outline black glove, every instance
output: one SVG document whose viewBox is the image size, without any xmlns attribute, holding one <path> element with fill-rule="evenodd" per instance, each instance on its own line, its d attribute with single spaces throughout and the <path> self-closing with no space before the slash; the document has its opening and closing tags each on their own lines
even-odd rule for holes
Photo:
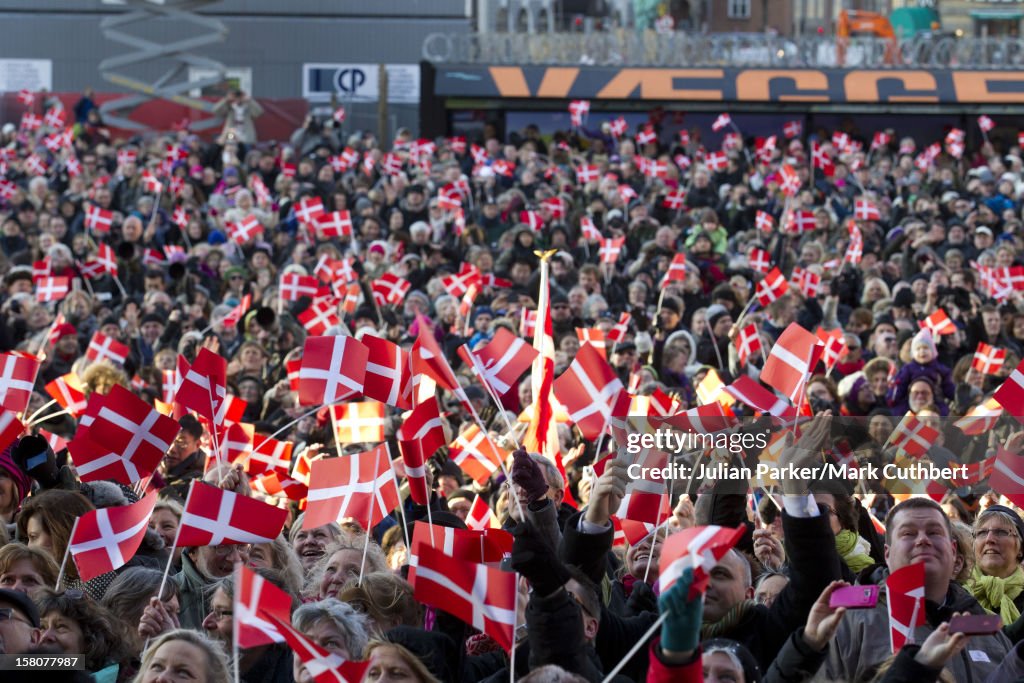
<svg viewBox="0 0 1024 683">
<path fill-rule="evenodd" d="M 548 544 L 541 534 L 528 523 L 519 523 L 512 530 L 514 537 L 511 559 L 512 568 L 521 574 L 529 581 L 535 592 L 541 596 L 551 595 L 564 585 L 571 577 L 566 567 L 558 560 L 556 550 Z"/>
<path fill-rule="evenodd" d="M 528 454 L 524 449 L 520 448 L 513 453 L 513 465 L 510 474 L 513 482 L 524 490 L 528 498 L 528 502 L 532 503 L 544 497 L 547 493 L 548 483 L 543 472 L 540 467 Z"/>
<path fill-rule="evenodd" d="M 60 481 L 60 474 L 55 455 L 45 438 L 36 435 L 22 437 L 11 453 L 12 458 L 19 468 L 38 482 L 43 489 L 57 488 Z"/>
</svg>

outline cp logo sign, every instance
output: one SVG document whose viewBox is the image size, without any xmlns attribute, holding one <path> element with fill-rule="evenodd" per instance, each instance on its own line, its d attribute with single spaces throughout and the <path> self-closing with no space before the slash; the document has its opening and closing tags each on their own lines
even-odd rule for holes
<svg viewBox="0 0 1024 683">
<path fill-rule="evenodd" d="M 335 75 L 335 84 L 339 92 L 345 93 L 351 95 L 356 95 L 361 87 L 366 81 L 366 75 L 362 69 L 356 68 L 344 68 L 337 71 Z"/>
</svg>

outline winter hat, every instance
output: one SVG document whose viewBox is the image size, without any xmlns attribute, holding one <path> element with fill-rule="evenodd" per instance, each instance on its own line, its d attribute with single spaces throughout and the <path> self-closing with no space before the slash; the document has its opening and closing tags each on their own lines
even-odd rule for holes
<svg viewBox="0 0 1024 683">
<path fill-rule="evenodd" d="M 920 330 L 913 338 L 912 343 L 912 348 L 922 344 L 926 345 L 931 351 L 933 355 L 937 355 L 937 351 L 934 339 L 930 328 L 926 327 Z"/>
<path fill-rule="evenodd" d="M 713 304 L 707 308 L 705 317 L 709 327 L 713 328 L 717 321 L 722 317 L 729 314 L 727 308 L 720 304 Z"/>
<path fill-rule="evenodd" d="M 31 480 L 27 474 L 19 468 L 12 458 L 11 454 L 14 444 L 0 452 L 0 470 L 4 471 L 14 483 L 18 500 L 18 505 L 27 496 L 31 488 Z"/>
</svg>

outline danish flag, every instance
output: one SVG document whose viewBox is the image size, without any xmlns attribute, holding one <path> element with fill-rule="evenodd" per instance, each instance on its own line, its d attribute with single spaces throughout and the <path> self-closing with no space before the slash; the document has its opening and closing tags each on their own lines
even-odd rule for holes
<svg viewBox="0 0 1024 683">
<path fill-rule="evenodd" d="M 602 239 L 602 235 L 597 229 L 591 217 L 589 216 L 583 216 L 580 220 L 580 226 L 583 239 L 590 241 L 598 241 Z"/>
<path fill-rule="evenodd" d="M 264 228 L 255 215 L 251 214 L 231 225 L 230 230 L 232 240 L 239 244 L 244 244 L 248 242 L 258 235 L 264 232 Z"/>
<path fill-rule="evenodd" d="M 74 418 L 85 412 L 87 405 L 84 387 L 76 374 L 68 373 L 52 381 L 45 386 L 46 392 L 64 409 L 68 411 Z"/>
<path fill-rule="evenodd" d="M 799 210 L 791 212 L 786 228 L 788 231 L 794 234 L 801 234 L 812 231 L 816 229 L 816 220 L 813 212 L 805 210 Z"/>
<path fill-rule="evenodd" d="M 681 210 L 685 204 L 686 192 L 684 188 L 680 188 L 667 194 L 663 201 L 663 206 L 671 210 Z"/>
<path fill-rule="evenodd" d="M 797 323 L 791 323 L 783 332 L 771 350 L 761 374 L 761 381 L 779 390 L 795 404 L 809 373 L 815 366 L 822 352 L 822 348 L 816 335 L 806 330 Z"/>
<path fill-rule="evenodd" d="M 972 361 L 972 367 L 985 375 L 993 375 L 998 374 L 1006 358 L 1006 350 L 994 347 L 984 342 L 979 342 L 978 347 L 975 352 Z"/>
<path fill-rule="evenodd" d="M 295 209 L 295 216 L 303 223 L 308 225 L 312 224 L 316 218 L 324 214 L 325 210 L 322 201 L 319 197 L 305 197 L 297 205 Z"/>
<path fill-rule="evenodd" d="M 314 405 L 335 403 L 362 394 L 368 356 L 368 348 L 353 337 L 343 336 L 308 337 L 304 344 L 302 362 L 299 372 L 299 405 Z"/>
<path fill-rule="evenodd" d="M 116 277 L 118 272 L 118 266 L 116 256 L 113 249 L 107 244 L 101 243 L 98 247 L 96 261 L 105 273 L 112 275 Z"/>
<path fill-rule="evenodd" d="M 300 275 L 296 273 L 285 273 L 280 277 L 279 294 L 281 299 L 287 301 L 295 301 L 304 296 L 311 297 L 315 297 L 318 289 L 318 281 L 316 277 Z"/>
<path fill-rule="evenodd" d="M 25 106 L 29 107 L 33 105 L 35 101 L 35 94 L 30 91 L 26 89 L 22 89 L 18 92 L 17 97 L 18 101 Z"/>
<path fill-rule="evenodd" d="M 483 531 L 492 527 L 493 515 L 491 509 L 486 500 L 479 495 L 476 495 L 465 521 L 468 528 L 477 531 Z"/>
<path fill-rule="evenodd" d="M 351 236 L 353 231 L 353 226 L 350 213 L 349 211 L 334 211 L 329 213 L 325 213 L 317 217 L 314 224 L 318 238 L 321 239 L 332 237 L 338 237 Z"/>
<path fill-rule="evenodd" d="M 584 343 L 567 371 L 557 378 L 553 384 L 555 396 L 566 407 L 571 419 L 579 428 L 586 439 L 596 440 L 610 422 L 613 416 L 622 416 L 628 413 L 630 399 L 616 373 L 592 345 Z"/>
<path fill-rule="evenodd" d="M 40 365 L 38 358 L 7 353 L 0 355 L 3 365 L 0 374 L 0 407 L 15 413 L 24 413 L 28 406 Z"/>
<path fill-rule="evenodd" d="M 783 129 L 784 136 L 788 139 L 798 138 L 802 132 L 802 123 L 798 120 L 793 120 L 785 123 Z"/>
<path fill-rule="evenodd" d="M 628 124 L 624 117 L 621 116 L 610 122 L 610 127 L 609 129 L 613 137 L 618 138 L 623 136 L 628 129 Z"/>
<path fill-rule="evenodd" d="M 757 328 L 756 324 L 752 323 L 739 330 L 734 343 L 737 349 L 740 364 L 746 364 L 750 356 L 762 348 L 761 340 Z"/>
<path fill-rule="evenodd" d="M 445 445 L 446 441 L 444 429 L 437 401 L 433 398 L 429 398 L 416 406 L 412 411 L 407 414 L 397 436 L 400 442 L 418 442 L 420 451 L 428 458 L 433 456 L 436 451 Z"/>
<path fill-rule="evenodd" d="M 267 615 L 271 615 L 283 621 L 290 621 L 292 598 L 287 593 L 241 563 L 234 570 L 234 608 L 237 648 L 244 649 L 284 641 L 285 639 L 274 622 L 269 620 Z"/>
<path fill-rule="evenodd" d="M 814 272 L 796 265 L 791 274 L 791 278 L 789 284 L 799 290 L 805 298 L 812 298 L 816 296 L 820 290 L 821 282 L 821 276 Z"/>
<path fill-rule="evenodd" d="M 789 417 L 794 414 L 794 410 L 790 402 L 786 398 L 781 398 L 754 379 L 746 375 L 742 375 L 731 384 L 724 388 L 725 392 L 735 399 L 763 413 L 778 417 Z"/>
<path fill-rule="evenodd" d="M 156 470 L 180 430 L 178 422 L 161 414 L 124 387 L 116 384 L 107 395 L 93 394 L 90 398 L 87 413 L 95 416 L 86 427 L 84 422 L 79 426 L 74 439 L 69 445 L 78 474 L 83 481 L 110 479 L 129 485 L 141 480 Z"/>
<path fill-rule="evenodd" d="M 36 290 L 36 299 L 40 302 L 46 302 L 59 301 L 65 298 L 70 290 L 70 279 L 67 277 L 46 277 L 40 279 L 35 282 Z"/>
<path fill-rule="evenodd" d="M 526 338 L 531 338 L 535 335 L 537 319 L 537 311 L 523 308 L 521 311 L 521 316 L 519 328 L 520 336 Z"/>
<path fill-rule="evenodd" d="M 693 580 L 687 600 L 692 600 L 706 589 L 710 574 L 714 567 L 738 541 L 744 533 L 743 526 L 735 529 L 711 525 L 691 527 L 670 535 L 663 545 L 659 563 L 660 572 L 658 583 L 661 594 L 667 593 L 687 568 L 693 570 Z"/>
<path fill-rule="evenodd" d="M 1019 414 L 1024 413 L 1021 408 L 1024 404 L 1024 360 L 1017 367 L 994 393 L 993 398 L 1004 408 L 1019 421 L 1024 423 L 1024 415 Z"/>
<path fill-rule="evenodd" d="M 333 427 L 336 440 L 341 444 L 358 443 L 376 443 L 385 441 L 385 413 L 384 404 L 378 401 L 363 401 L 346 403 L 330 407 Z"/>
<path fill-rule="evenodd" d="M 715 120 L 712 124 L 712 130 L 716 132 L 720 131 L 732 123 L 730 115 L 727 113 L 721 113 Z"/>
<path fill-rule="evenodd" d="M 939 432 L 918 419 L 909 411 L 896 427 L 885 444 L 905 453 L 909 456 L 918 458 L 924 455 L 939 436 Z"/>
<path fill-rule="evenodd" d="M 414 598 L 419 602 L 444 610 L 492 638 L 507 651 L 512 648 L 516 617 L 517 576 L 513 573 L 491 568 L 484 564 L 462 561 L 450 557 L 440 550 L 427 546 L 420 548 L 414 587 Z"/>
<path fill-rule="evenodd" d="M 582 185 L 588 183 L 596 181 L 600 178 L 600 171 L 596 165 L 583 165 L 576 167 L 575 171 L 578 183 Z"/>
<path fill-rule="evenodd" d="M 447 293 L 454 297 L 459 298 L 463 297 L 473 285 L 479 286 L 481 281 L 480 272 L 471 265 L 469 269 L 459 273 L 442 277 L 441 282 Z"/>
<path fill-rule="evenodd" d="M 93 334 L 86 352 L 86 357 L 90 360 L 95 362 L 107 360 L 118 365 L 123 365 L 130 353 L 129 347 L 119 342 L 113 338 L 105 335 L 98 331 Z"/>
<path fill-rule="evenodd" d="M 855 201 L 854 215 L 857 220 L 873 221 L 877 221 L 881 220 L 881 214 L 876 204 L 870 199 L 863 197 L 858 197 Z"/>
<path fill-rule="evenodd" d="M 194 479 L 191 484 L 180 523 L 176 547 L 188 547 L 259 543 L 272 543 L 282 532 L 289 510 L 267 504 L 253 498 L 216 487 Z"/>
<path fill-rule="evenodd" d="M 822 354 L 822 360 L 826 367 L 826 371 L 831 371 L 839 359 L 842 352 L 845 347 L 845 341 L 843 335 L 842 330 L 838 329 L 827 331 L 819 327 L 816 332 L 816 335 L 823 345 Z"/>
<path fill-rule="evenodd" d="M 761 306 L 767 306 L 772 302 L 782 297 L 787 291 L 789 285 L 779 269 L 776 267 L 769 271 L 766 275 L 758 284 L 755 293 L 757 299 Z"/>
<path fill-rule="evenodd" d="M 250 487 L 253 491 L 270 497 L 285 498 L 292 501 L 304 501 L 308 494 L 308 487 L 299 480 L 279 475 L 277 471 L 272 470 L 251 478 Z"/>
<path fill-rule="evenodd" d="M 704 161 L 709 169 L 716 172 L 724 171 L 728 165 L 728 158 L 725 152 L 712 152 L 707 154 Z"/>
<path fill-rule="evenodd" d="M 400 504 L 400 497 L 391 465 L 387 444 L 382 444 L 369 451 L 335 458 L 325 458 L 314 461 L 311 466 L 310 483 L 303 528 L 311 529 L 352 517 L 366 529 L 372 528 L 372 520 L 380 521 Z"/>
<path fill-rule="evenodd" d="M 86 205 L 84 224 L 87 228 L 102 233 L 106 233 L 110 231 L 113 220 L 113 212 L 92 204 Z"/>
<path fill-rule="evenodd" d="M 881 149 L 890 144 L 892 140 L 892 135 L 882 131 L 879 131 L 874 134 L 870 149 L 872 150 Z"/>
<path fill-rule="evenodd" d="M 69 540 L 69 550 L 75 561 L 81 580 L 88 581 L 103 574 L 117 570 L 123 566 L 135 555 L 148 529 L 149 521 L 158 499 L 158 493 L 154 490 L 137 502 L 129 505 L 106 507 L 88 511 L 79 517 Z"/>
<path fill-rule="evenodd" d="M 802 183 L 795 169 L 788 164 L 784 164 L 780 169 L 781 182 L 780 187 L 784 194 L 791 197 L 795 196 L 799 191 Z"/>
<path fill-rule="evenodd" d="M 618 260 L 620 253 L 625 242 L 625 236 L 618 238 L 601 239 L 601 244 L 599 252 L 601 263 L 613 264 Z"/>
<path fill-rule="evenodd" d="M 636 142 L 640 145 L 645 145 L 657 141 L 657 134 L 652 125 L 648 124 L 636 135 Z"/>
<path fill-rule="evenodd" d="M 226 359 L 204 347 L 200 349 L 194 363 L 181 374 L 181 384 L 175 395 L 175 401 L 186 409 L 193 410 L 208 420 L 214 421 L 226 393 L 227 371 L 227 363 Z"/>
<path fill-rule="evenodd" d="M 748 259 L 750 267 L 755 271 L 767 274 L 772 268 L 772 263 L 770 255 L 766 250 L 756 247 L 751 249 Z"/>
<path fill-rule="evenodd" d="M 449 527 L 417 521 L 414 526 L 409 557 L 409 583 L 415 585 L 420 552 L 424 547 L 440 551 L 450 558 L 457 560 L 482 564 L 501 562 L 506 555 L 512 553 L 513 539 L 509 532 L 499 529 L 470 530 Z"/>
<path fill-rule="evenodd" d="M 246 472 L 251 475 L 258 475 L 269 472 L 274 472 L 283 477 L 287 478 L 291 468 L 292 456 L 294 445 L 291 441 L 281 441 L 268 437 L 254 437 L 255 443 L 246 461 Z"/>
<path fill-rule="evenodd" d="M 390 272 L 386 272 L 379 278 L 371 283 L 371 290 L 375 299 L 379 305 L 392 304 L 399 304 L 403 302 L 406 295 L 411 288 L 411 284 L 406 280 Z"/>
<path fill-rule="evenodd" d="M 915 562 L 891 573 L 885 580 L 887 594 L 886 599 L 889 618 L 891 650 L 894 654 L 900 651 L 904 644 L 911 639 L 915 628 L 926 623 L 925 594 L 925 565 L 920 562 Z"/>
<path fill-rule="evenodd" d="M 329 328 L 339 326 L 341 321 L 336 312 L 335 307 L 321 303 L 315 303 L 298 315 L 298 319 L 303 325 L 309 334 L 316 336 L 324 335 Z"/>
<path fill-rule="evenodd" d="M 980 130 L 984 133 L 986 133 L 994 129 L 995 125 L 994 121 L 990 117 L 986 115 L 982 115 L 978 117 L 977 122 Z"/>
<path fill-rule="evenodd" d="M 361 683 L 370 667 L 370 662 L 358 662 L 345 659 L 320 647 L 308 637 L 292 627 L 287 619 L 262 612 L 263 616 L 277 626 L 278 631 L 303 663 L 300 672 L 303 668 L 315 683 Z"/>
<path fill-rule="evenodd" d="M 755 219 L 755 225 L 757 229 L 763 232 L 770 233 L 774 228 L 774 220 L 770 213 L 760 210 L 758 210 Z"/>
<path fill-rule="evenodd" d="M 496 445 L 476 424 L 472 424 L 457 437 L 449 446 L 449 458 L 455 462 L 467 475 L 479 484 L 483 485 L 508 457 L 509 453 Z"/>
<path fill-rule="evenodd" d="M 671 282 L 681 282 L 686 280 L 686 258 L 685 253 L 680 252 L 675 254 L 672 261 L 669 265 L 667 270 L 661 281 L 663 287 Z"/>
<path fill-rule="evenodd" d="M 20 123 L 20 129 L 29 132 L 33 132 L 39 129 L 42 124 L 42 119 L 36 114 L 29 112 L 23 114 Z"/>
<path fill-rule="evenodd" d="M 980 404 L 972 408 L 960 419 L 954 422 L 954 426 L 962 430 L 966 435 L 975 436 L 989 431 L 994 428 L 1004 411 L 1000 404 L 994 397 L 990 397 Z"/>
<path fill-rule="evenodd" d="M 408 376 L 409 354 L 394 343 L 372 335 L 368 335 L 363 338 L 363 343 L 367 350 L 366 370 L 363 393 L 365 397 L 377 400 L 394 407 L 408 409 L 413 406 L 401 395 L 404 378 Z"/>
<path fill-rule="evenodd" d="M 1018 453 L 1014 453 L 1000 446 L 996 454 L 992 473 L 989 479 L 989 487 L 996 493 L 1007 497 L 1014 505 L 1019 506 L 1024 502 L 1024 456 Z"/>
<path fill-rule="evenodd" d="M 939 308 L 934 312 L 922 321 L 919 321 L 919 327 L 922 328 L 928 327 L 934 335 L 945 335 L 952 334 L 956 331 L 956 327 L 943 309 Z"/>
<path fill-rule="evenodd" d="M 471 351 L 466 344 L 459 348 L 459 354 L 467 363 L 494 391 L 499 396 L 503 396 L 518 384 L 519 379 L 529 370 L 538 353 L 533 347 L 504 328 L 498 328 L 492 340 L 485 346 L 475 351 Z"/>
<path fill-rule="evenodd" d="M 578 128 L 583 125 L 584 118 L 589 114 L 590 108 L 590 102 L 586 100 L 576 100 L 571 101 L 568 108 L 571 116 L 571 125 Z"/>
</svg>

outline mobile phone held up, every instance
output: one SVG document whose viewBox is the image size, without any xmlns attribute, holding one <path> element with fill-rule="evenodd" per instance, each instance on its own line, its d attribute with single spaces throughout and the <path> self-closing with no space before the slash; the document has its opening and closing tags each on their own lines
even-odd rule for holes
<svg viewBox="0 0 1024 683">
<path fill-rule="evenodd" d="M 963 615 L 952 618 L 949 623 L 949 629 L 950 633 L 963 633 L 967 635 L 989 635 L 997 633 L 1002 627 L 1001 619 L 999 615 L 989 615 Z"/>
<path fill-rule="evenodd" d="M 880 588 L 876 585 L 856 585 L 836 589 L 830 596 L 830 608 L 844 607 L 848 609 L 862 609 L 873 608 L 877 604 Z"/>
</svg>

